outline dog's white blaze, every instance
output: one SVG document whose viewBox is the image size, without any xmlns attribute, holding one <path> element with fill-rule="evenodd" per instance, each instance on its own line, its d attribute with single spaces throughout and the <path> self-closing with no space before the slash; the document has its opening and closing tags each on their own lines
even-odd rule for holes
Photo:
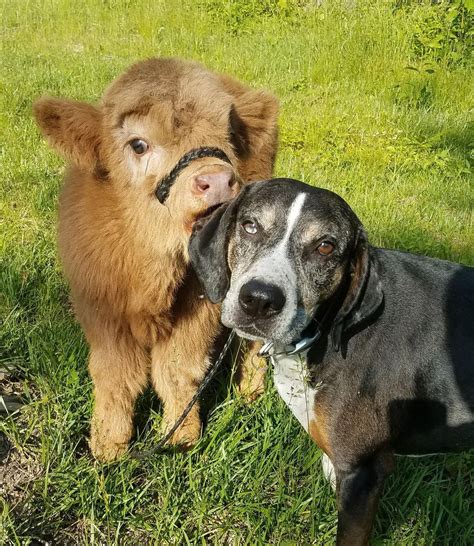
<svg viewBox="0 0 474 546">
<path fill-rule="evenodd" d="M 279 354 L 270 357 L 274 368 L 273 375 L 275 385 L 281 397 L 306 431 L 309 432 L 309 426 L 311 421 L 316 419 L 315 414 L 314 407 L 317 390 L 311 387 L 309 383 L 309 373 L 306 364 L 307 351 L 298 355 Z M 275 347 L 275 352 L 280 352 L 280 347 Z"/>
<path fill-rule="evenodd" d="M 301 214 L 302 208 L 304 204 L 307 194 L 305 193 L 299 193 L 291 205 L 287 220 L 287 228 L 284 237 L 279 246 L 286 246 L 286 245 L 297 222 Z"/>
<path fill-rule="evenodd" d="M 254 268 L 250 271 L 254 275 L 256 269 L 262 268 L 262 270 L 267 269 L 266 273 L 266 277 L 275 272 L 273 268 L 268 268 L 269 262 L 274 264 L 282 271 L 286 274 L 287 281 L 296 281 L 296 275 L 293 266 L 288 259 L 287 246 L 292 232 L 296 225 L 301 213 L 307 193 L 300 193 L 294 200 L 290 208 L 287 219 L 286 231 L 282 239 L 273 249 L 269 254 L 256 263 Z"/>
<path fill-rule="evenodd" d="M 232 319 L 235 309 L 239 308 L 238 297 L 241 287 L 251 279 L 263 279 L 280 287 L 284 290 L 286 298 L 286 304 L 279 317 L 279 325 L 275 328 L 276 334 L 287 331 L 297 312 L 297 296 L 296 292 L 297 278 L 294 266 L 288 256 L 288 242 L 301 214 L 307 193 L 299 193 L 293 201 L 288 212 L 284 236 L 275 246 L 270 249 L 247 270 L 244 274 L 237 269 L 232 273 L 230 288 L 223 303 L 222 312 L 222 320 L 225 325 L 232 327 L 236 327 Z"/>
</svg>

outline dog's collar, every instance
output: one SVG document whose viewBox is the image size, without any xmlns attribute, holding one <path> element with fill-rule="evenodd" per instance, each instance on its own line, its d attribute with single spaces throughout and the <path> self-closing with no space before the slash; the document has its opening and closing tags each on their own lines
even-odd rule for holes
<svg viewBox="0 0 474 546">
<path fill-rule="evenodd" d="M 282 350 L 275 352 L 274 342 L 272 341 L 266 342 L 262 347 L 258 353 L 258 355 L 264 358 L 272 356 L 272 357 L 280 355 L 286 355 L 290 356 L 299 354 L 311 348 L 318 340 L 322 334 L 322 323 L 317 323 L 315 319 L 313 318 L 308 326 L 304 330 L 300 339 L 288 345 Z M 325 319 L 328 313 L 324 317 Z"/>
<path fill-rule="evenodd" d="M 155 195 L 160 203 L 164 204 L 169 195 L 170 191 L 178 176 L 192 161 L 206 157 L 215 157 L 232 165 L 231 161 L 225 152 L 219 148 L 215 147 L 202 147 L 191 150 L 181 157 L 177 164 L 173 168 L 161 181 L 155 191 Z"/>
</svg>

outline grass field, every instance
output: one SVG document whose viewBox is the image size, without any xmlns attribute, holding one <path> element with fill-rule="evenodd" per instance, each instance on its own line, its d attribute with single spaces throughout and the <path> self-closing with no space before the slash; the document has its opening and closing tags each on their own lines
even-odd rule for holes
<svg viewBox="0 0 474 546">
<path fill-rule="evenodd" d="M 113 465 L 100 465 L 91 460 L 86 441 L 91 410 L 91 384 L 86 370 L 87 348 L 72 315 L 55 248 L 56 204 L 65 165 L 43 143 L 31 117 L 31 102 L 42 93 L 96 101 L 107 84 L 134 60 L 157 55 L 190 57 L 250 83 L 271 89 L 281 98 L 281 145 L 275 172 L 332 189 L 347 199 L 367 226 L 371 242 L 474 265 L 473 190 L 470 162 L 473 158 L 473 74 L 469 54 L 467 9 L 424 3 L 371 0 L 324 2 L 322 8 L 309 1 L 239 1 L 48 0 L 0 2 L 2 17 L 1 35 L 0 262 L 0 370 L 0 389 L 21 392 L 25 403 L 22 411 L 0 423 L 3 464 L 0 468 L 0 544 L 263 544 L 331 544 L 335 538 L 336 512 L 335 499 L 319 468 L 320 454 L 276 395 L 269 376 L 266 394 L 249 407 L 238 398 L 222 375 L 207 398 L 207 426 L 202 440 L 191 453 L 159 456 L 142 464 L 127 458 Z M 474 544 L 474 454 L 398 461 L 397 475 L 388 481 L 376 524 L 374 544 L 450 544 L 458 546 Z M 160 435 L 160 413 L 155 398 L 148 392 L 138 404 L 144 425 L 136 445 L 149 448 Z"/>
</svg>

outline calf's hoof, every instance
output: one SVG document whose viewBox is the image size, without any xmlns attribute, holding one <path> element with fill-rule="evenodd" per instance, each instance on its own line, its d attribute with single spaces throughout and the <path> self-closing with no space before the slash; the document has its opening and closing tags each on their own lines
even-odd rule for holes
<svg viewBox="0 0 474 546">
<path fill-rule="evenodd" d="M 255 355 L 252 355 L 242 364 L 237 384 L 237 389 L 239 394 L 247 403 L 251 403 L 264 393 L 264 381 L 267 368 L 267 364 L 266 360 Z"/>
<path fill-rule="evenodd" d="M 188 416 L 167 442 L 168 444 L 176 447 L 180 450 L 185 451 L 192 449 L 200 439 L 201 435 L 201 423 L 200 419 L 192 417 L 190 419 Z M 166 434 L 174 425 L 177 419 L 173 420 L 173 421 L 165 419 L 164 434 Z"/>
<path fill-rule="evenodd" d="M 89 440 L 89 444 L 93 457 L 100 462 L 111 462 L 116 460 L 122 456 L 128 449 L 128 442 L 120 442 L 120 443 L 109 441 L 108 442 L 98 438 L 93 434 Z"/>
</svg>

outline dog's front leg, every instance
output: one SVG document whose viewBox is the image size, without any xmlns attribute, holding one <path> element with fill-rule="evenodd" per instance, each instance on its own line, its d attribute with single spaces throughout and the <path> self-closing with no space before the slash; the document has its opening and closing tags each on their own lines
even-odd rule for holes
<svg viewBox="0 0 474 546">
<path fill-rule="evenodd" d="M 375 456 L 373 460 L 353 468 L 349 471 L 342 471 L 336 467 L 338 513 L 337 546 L 363 546 L 368 544 L 385 478 L 391 471 L 394 459 L 388 453 L 383 455 Z"/>
</svg>

